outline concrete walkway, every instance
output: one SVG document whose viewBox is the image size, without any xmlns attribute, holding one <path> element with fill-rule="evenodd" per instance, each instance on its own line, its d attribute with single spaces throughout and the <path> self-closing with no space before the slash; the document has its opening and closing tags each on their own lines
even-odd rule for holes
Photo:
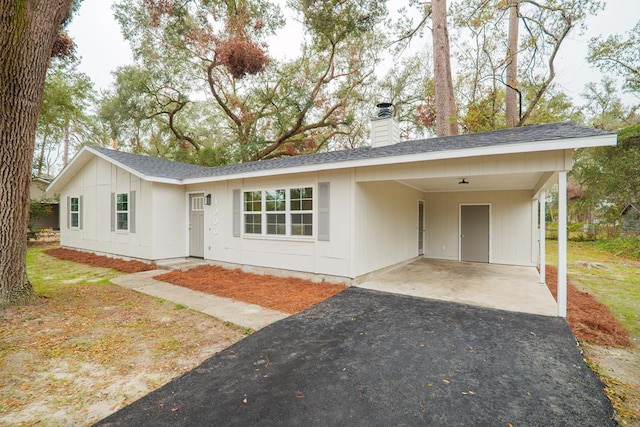
<svg viewBox="0 0 640 427">
<path fill-rule="evenodd" d="M 152 277 L 165 273 L 166 270 L 154 270 L 120 276 L 111 280 L 112 283 L 152 296 L 183 305 L 189 308 L 240 326 L 257 330 L 289 316 L 289 314 L 255 305 L 196 291 L 183 287 L 156 280 Z"/>
</svg>

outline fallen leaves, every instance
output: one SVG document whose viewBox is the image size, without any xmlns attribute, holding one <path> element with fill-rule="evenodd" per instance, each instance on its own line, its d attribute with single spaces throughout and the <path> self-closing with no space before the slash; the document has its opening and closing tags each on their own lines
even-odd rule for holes
<svg viewBox="0 0 640 427">
<path fill-rule="evenodd" d="M 40 281 L 46 282 L 47 297 L 27 306 L 6 308 L 0 312 L 0 409 L 3 424 L 83 425 L 97 421 L 200 363 L 209 356 L 242 338 L 242 331 L 208 316 L 189 310 L 175 310 L 173 304 L 109 284 L 95 284 L 89 280 L 113 277 L 113 272 L 78 265 L 72 269 L 76 282 L 63 284 L 70 277 L 63 263 L 46 256 L 39 247 L 28 249 L 35 260 L 27 264 L 37 292 L 41 288 Z"/>
</svg>

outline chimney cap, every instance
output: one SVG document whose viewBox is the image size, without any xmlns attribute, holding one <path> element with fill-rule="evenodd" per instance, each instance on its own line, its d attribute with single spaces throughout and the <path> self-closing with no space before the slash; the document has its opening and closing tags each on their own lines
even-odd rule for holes
<svg viewBox="0 0 640 427">
<path fill-rule="evenodd" d="M 389 102 L 381 102 L 383 103 L 379 103 L 375 106 L 378 108 L 377 118 L 388 118 L 392 117 L 392 115 L 391 108 L 393 104 Z"/>
</svg>

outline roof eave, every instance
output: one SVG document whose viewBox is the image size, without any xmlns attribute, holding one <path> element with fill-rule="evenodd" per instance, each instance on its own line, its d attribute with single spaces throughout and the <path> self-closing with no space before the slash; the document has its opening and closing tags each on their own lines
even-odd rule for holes
<svg viewBox="0 0 640 427">
<path fill-rule="evenodd" d="M 96 156 L 108 162 L 117 166 L 122 169 L 143 180 L 154 182 L 165 183 L 179 185 L 183 184 L 182 180 L 162 177 L 150 176 L 144 174 L 94 149 L 90 146 L 84 146 L 73 158 L 69 163 L 47 187 L 45 193 L 59 193 L 71 179 L 76 174 L 88 163 L 92 155 Z"/>
<path fill-rule="evenodd" d="M 350 160 L 273 169 L 269 169 L 216 176 L 183 179 L 182 184 L 195 184 L 224 181 L 234 179 L 258 178 L 267 175 L 280 175 L 361 167 L 408 163 L 414 162 L 451 159 L 482 156 L 547 151 L 559 151 L 600 146 L 613 146 L 617 143 L 616 133 L 587 137 L 538 141 L 523 143 L 503 144 L 455 150 L 443 150 L 439 151 L 364 159 Z"/>
</svg>

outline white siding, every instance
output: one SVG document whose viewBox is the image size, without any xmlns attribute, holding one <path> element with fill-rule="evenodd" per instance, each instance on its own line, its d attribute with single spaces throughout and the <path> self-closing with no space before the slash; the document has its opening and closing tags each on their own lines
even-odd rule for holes
<svg viewBox="0 0 640 427">
<path fill-rule="evenodd" d="M 355 186 L 356 192 L 355 203 L 356 207 L 355 228 L 355 259 L 352 273 L 354 277 L 416 257 L 418 253 L 417 242 L 418 237 L 417 224 L 417 218 L 418 200 L 423 198 L 423 193 L 398 183 L 385 181 L 381 182 L 359 183 Z"/>
<path fill-rule="evenodd" d="M 187 191 L 202 191 L 213 196 L 211 206 L 205 206 L 205 258 L 217 261 L 246 265 L 298 271 L 343 277 L 349 277 L 350 269 L 351 206 L 352 172 L 348 171 L 332 171 L 256 179 L 236 180 L 199 186 L 187 186 Z M 314 236 L 301 238 L 293 237 L 233 236 L 233 189 L 243 190 L 298 187 L 296 186 L 314 186 Z M 330 241 L 317 241 L 317 182 L 330 182 Z"/>
<path fill-rule="evenodd" d="M 465 158 L 427 161 L 392 165 L 362 167 L 357 170 L 357 181 L 372 181 L 388 179 L 393 180 L 452 177 L 494 175 L 503 175 L 529 173 L 563 170 L 566 166 L 566 160 L 564 151 L 510 154 L 491 156 L 482 156 Z"/>
<path fill-rule="evenodd" d="M 425 195 L 426 227 L 425 258 L 430 258 L 459 260 L 459 204 L 474 203 L 487 203 L 491 205 L 490 214 L 491 246 L 490 262 L 495 263 L 517 265 L 535 266 L 533 250 L 534 246 L 532 228 L 533 222 L 531 204 L 531 190 L 515 191 L 429 193 Z"/>
<path fill-rule="evenodd" d="M 145 206 L 152 206 L 154 221 L 148 226 L 152 227 L 151 233 L 153 241 L 154 259 L 162 259 L 188 256 L 188 219 L 188 200 L 185 195 L 185 187 L 159 183 L 152 183 L 152 191 L 145 193 L 152 196 L 150 201 L 145 200 Z M 144 203 L 141 197 L 138 202 Z M 142 225 L 139 221 L 138 228 Z"/>
<path fill-rule="evenodd" d="M 178 231 L 183 228 L 184 218 L 182 211 L 173 209 L 174 206 L 182 206 L 185 187 L 154 184 L 140 179 L 136 176 L 98 157 L 94 157 L 72 178 L 60 195 L 61 205 L 61 245 L 96 252 L 150 260 L 173 257 L 184 256 L 184 240 Z M 111 193 L 136 193 L 135 212 L 135 217 L 136 229 L 134 233 L 123 231 L 111 231 Z M 67 197 L 83 196 L 82 213 L 82 229 L 67 229 Z"/>
</svg>

